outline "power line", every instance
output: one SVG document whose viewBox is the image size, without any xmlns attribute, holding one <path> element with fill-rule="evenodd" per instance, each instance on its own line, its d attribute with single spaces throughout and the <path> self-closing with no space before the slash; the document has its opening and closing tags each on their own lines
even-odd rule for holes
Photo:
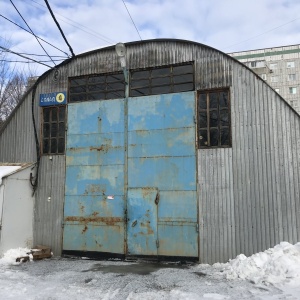
<svg viewBox="0 0 300 300">
<path fill-rule="evenodd" d="M 111 44 L 115 44 L 117 42 L 103 35 L 98 33 L 92 29 L 79 23 L 60 14 L 56 12 L 54 13 L 68 20 L 73 23 L 66 22 L 64 19 L 58 18 L 59 19 L 63 22 L 72 26 L 79 29 L 80 30 L 98 38 L 106 42 Z M 33 2 L 38 5 L 42 7 L 46 7 L 34 0 L 30 0 Z M 87 31 L 79 27 L 82 27 L 87 29 L 90 31 Z M 36 6 L 35 6 L 29 3 L 29 5 L 31 5 L 35 7 L 38 7 Z M 75 26 L 74 24 L 78 24 L 80 26 Z"/>
<path fill-rule="evenodd" d="M 50 68 L 51 68 L 53 67 L 46 64 L 33 59 L 25 56 L 16 52 L 13 51 L 7 48 L 0 46 L 0 48 L 6 51 L 21 57 L 35 62 L 41 64 Z"/>
<path fill-rule="evenodd" d="M 141 41 L 142 41 L 142 39 L 137 27 L 136 26 L 132 17 L 131 16 L 131 15 L 124 1 L 125 0 L 122 0 L 123 3 L 128 13 L 135 28 L 139 36 Z"/>
<path fill-rule="evenodd" d="M 28 30 L 19 25 L 6 17 L 1 14 L 0 15 L 1 17 L 12 23 L 20 28 L 25 31 L 31 34 L 32 35 L 36 36 L 38 38 L 42 41 L 53 47 L 58 50 L 67 55 L 68 58 L 70 56 L 67 53 L 60 49 L 43 39 L 37 36 Z M 54 57 L 56 56 L 51 56 Z"/>
<path fill-rule="evenodd" d="M 70 52 L 71 52 L 73 57 L 75 56 L 75 55 L 71 46 L 68 42 L 63 32 L 63 31 L 60 26 L 54 15 L 50 6 L 47 0 L 44 0 L 51 15 L 59 30 L 65 41 L 69 48 Z"/>
<path fill-rule="evenodd" d="M 297 18 L 281 25 L 266 31 L 262 33 L 245 40 L 242 41 L 238 43 L 234 44 L 231 45 L 224 48 L 222 49 L 224 50 L 240 44 L 248 41 L 258 37 L 275 30 L 282 27 L 295 21 L 299 19 L 300 19 L 300 18 Z"/>
<path fill-rule="evenodd" d="M 37 63 L 34 61 L 21 61 L 5 60 L 0 60 L 0 62 L 16 63 Z M 50 60 L 46 60 L 48 61 L 39 61 L 39 63 L 50 62 L 52 61 Z M 55 60 L 53 61 L 57 61 L 59 62 L 64 60 Z"/>
<path fill-rule="evenodd" d="M 30 27 L 26 21 L 18 10 L 14 4 L 12 0 L 10 0 L 11 3 L 14 7 L 18 13 L 29 29 L 35 37 L 38 42 L 44 51 L 52 61 L 54 64 L 55 65 L 56 65 L 54 61 L 53 61 L 51 57 L 47 52 L 40 42 L 39 40 Z"/>
</svg>

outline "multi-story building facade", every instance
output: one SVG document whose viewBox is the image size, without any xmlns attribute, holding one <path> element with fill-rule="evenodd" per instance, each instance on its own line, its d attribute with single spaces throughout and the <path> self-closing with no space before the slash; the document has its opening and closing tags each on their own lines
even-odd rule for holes
<svg viewBox="0 0 300 300">
<path fill-rule="evenodd" d="M 300 45 L 291 45 L 289 46 L 285 46 L 270 48 L 229 53 L 229 55 L 240 61 L 249 67 L 263 79 L 272 87 L 300 114 Z"/>
</svg>

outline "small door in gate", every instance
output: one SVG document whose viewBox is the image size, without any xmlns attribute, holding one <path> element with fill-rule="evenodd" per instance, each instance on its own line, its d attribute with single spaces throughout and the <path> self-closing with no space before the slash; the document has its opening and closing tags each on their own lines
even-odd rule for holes
<svg viewBox="0 0 300 300">
<path fill-rule="evenodd" d="M 142 188 L 132 188 L 128 189 L 127 214 L 127 255 L 157 255 L 157 248 L 158 244 L 157 235 L 157 208 L 159 197 L 159 192 L 157 188 L 146 187 Z"/>
</svg>

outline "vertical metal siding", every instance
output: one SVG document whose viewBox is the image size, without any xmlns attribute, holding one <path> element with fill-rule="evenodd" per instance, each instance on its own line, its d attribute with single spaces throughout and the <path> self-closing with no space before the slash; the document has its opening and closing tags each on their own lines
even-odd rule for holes
<svg viewBox="0 0 300 300">
<path fill-rule="evenodd" d="M 300 181 L 300 118 L 276 93 L 254 74 L 242 65 L 214 49 L 186 42 L 161 41 L 130 44 L 127 48 L 127 61 L 130 69 L 150 67 L 190 61 L 195 61 L 195 90 L 230 87 L 231 95 L 232 149 L 198 150 L 198 169 L 200 229 L 200 258 L 202 262 L 225 261 L 240 253 L 251 254 L 273 246 L 281 241 L 286 240 L 292 243 L 300 240 L 300 202 L 299 197 Z M 51 244 L 55 254 L 60 254 L 61 248 L 63 202 L 65 171 L 65 156 L 54 156 L 51 162 L 47 156 L 41 158 L 40 183 L 36 196 L 35 242 Z M 31 116 L 31 95 L 26 98 L 0 137 L 0 161 L 11 162 L 30 162 L 36 160 L 34 139 Z M 67 89 L 68 77 L 96 73 L 120 71 L 119 63 L 113 49 L 104 49 L 75 59 L 66 65 L 59 67 L 60 77 L 56 83 L 52 79 L 52 73 L 40 83 L 36 93 L 35 105 L 36 123 L 40 124 L 40 109 L 38 105 L 38 94 Z M 50 194 L 51 202 L 47 201 Z"/>
<path fill-rule="evenodd" d="M 61 255 L 63 208 L 64 191 L 65 181 L 65 157 L 62 155 L 54 155 L 51 160 L 49 156 L 43 156 L 41 160 L 40 168 L 39 187 L 37 191 L 35 205 L 34 234 L 34 243 L 51 246 L 54 255 Z M 50 201 L 47 200 L 50 196 Z"/>
</svg>

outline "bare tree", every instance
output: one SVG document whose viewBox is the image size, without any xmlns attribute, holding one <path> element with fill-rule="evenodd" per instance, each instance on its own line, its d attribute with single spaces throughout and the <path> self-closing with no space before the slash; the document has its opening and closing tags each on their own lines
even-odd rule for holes
<svg viewBox="0 0 300 300">
<path fill-rule="evenodd" d="M 2 123 L 6 120 L 13 110 L 17 105 L 26 91 L 29 76 L 31 78 L 34 72 L 22 70 L 17 70 L 16 65 L 11 66 L 11 65 L 7 60 L 7 52 L 1 49 L 0 54 L 0 128 Z"/>
</svg>

